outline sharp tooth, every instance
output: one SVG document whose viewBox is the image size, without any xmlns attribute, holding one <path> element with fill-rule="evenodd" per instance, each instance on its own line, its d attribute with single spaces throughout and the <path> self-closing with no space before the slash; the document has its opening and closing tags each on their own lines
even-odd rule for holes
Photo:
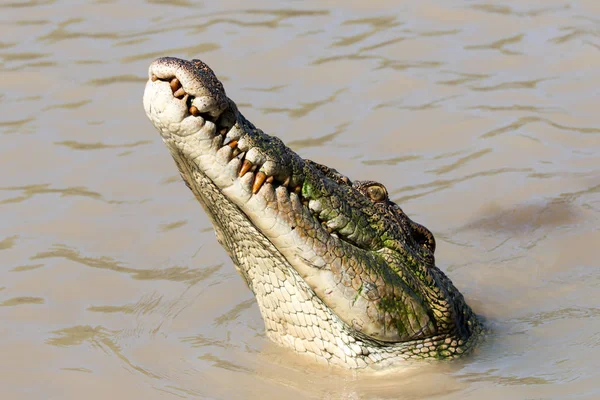
<svg viewBox="0 0 600 400">
<path fill-rule="evenodd" d="M 181 87 L 178 89 L 173 93 L 174 97 L 181 99 L 186 93 L 183 88 L 184 87 Z"/>
<path fill-rule="evenodd" d="M 273 176 L 269 176 L 266 180 L 267 183 L 273 183 L 274 179 L 274 177 Z"/>
<path fill-rule="evenodd" d="M 288 187 L 290 183 L 291 177 L 288 176 L 284 181 L 283 184 L 284 187 Z"/>
<path fill-rule="evenodd" d="M 232 141 L 227 144 L 227 145 L 233 149 L 237 146 L 238 141 L 236 140 L 232 140 Z"/>
<path fill-rule="evenodd" d="M 227 133 L 227 129 L 226 128 L 222 128 L 219 132 L 219 134 L 224 135 Z"/>
<path fill-rule="evenodd" d="M 302 187 L 299 185 L 297 186 L 296 186 L 294 190 L 296 194 L 300 194 L 301 192 Z"/>
<path fill-rule="evenodd" d="M 192 105 L 189 109 L 190 114 L 192 114 L 194 116 L 199 116 L 200 114 L 200 112 L 197 107 Z"/>
<path fill-rule="evenodd" d="M 212 141 L 212 148 L 216 150 L 217 152 L 220 148 L 224 147 L 222 145 L 223 138 L 219 135 L 215 135 Z M 207 123 L 210 123 L 210 121 L 207 121 Z"/>
<path fill-rule="evenodd" d="M 253 184 L 252 189 L 253 194 L 255 194 L 259 191 L 266 179 L 266 174 L 263 174 L 265 173 L 258 171 L 255 175 L 255 179 Z"/>
<path fill-rule="evenodd" d="M 151 80 L 154 82 L 159 79 L 158 78 L 156 75 L 152 74 L 151 76 Z"/>
<path fill-rule="evenodd" d="M 246 160 L 244 160 L 244 161 L 241 168 L 239 173 L 239 177 L 243 177 L 245 173 L 249 171 L 253 165 L 250 161 Z"/>
<path fill-rule="evenodd" d="M 181 88 L 181 84 L 177 78 L 173 78 L 170 82 L 170 86 L 173 92 L 175 93 L 177 90 Z"/>
</svg>

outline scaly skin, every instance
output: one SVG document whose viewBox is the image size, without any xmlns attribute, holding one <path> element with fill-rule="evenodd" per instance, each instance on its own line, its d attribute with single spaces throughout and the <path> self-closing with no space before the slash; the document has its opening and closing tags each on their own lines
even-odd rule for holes
<svg viewBox="0 0 600 400">
<path fill-rule="evenodd" d="M 185 181 L 212 220 L 218 239 L 255 295 L 265 323 L 266 333 L 273 341 L 326 362 L 352 368 L 392 364 L 402 360 L 428 358 L 455 358 L 470 351 L 482 333 L 482 325 L 453 284 L 434 264 L 435 239 L 426 228 L 414 222 L 394 203 L 389 200 L 385 187 L 374 181 L 352 181 L 335 170 L 300 157 L 275 137 L 265 134 L 242 116 L 210 68 L 199 60 L 187 61 L 168 57 L 157 59 L 151 64 L 144 97 L 144 108 L 169 149 Z"/>
</svg>

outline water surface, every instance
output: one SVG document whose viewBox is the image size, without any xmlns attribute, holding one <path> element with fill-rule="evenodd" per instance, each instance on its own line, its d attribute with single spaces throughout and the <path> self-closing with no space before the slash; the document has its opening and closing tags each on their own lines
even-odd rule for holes
<svg viewBox="0 0 600 400">
<path fill-rule="evenodd" d="M 598 248 L 600 241 L 600 117 L 598 111 L 600 77 L 600 7 L 597 1 L 370 1 L 135 1 L 9 0 L 0 4 L 0 205 L 0 384 L 3 399 L 156 398 L 259 399 L 600 399 L 600 289 Z M 473 356 L 454 363 L 421 363 L 385 373 L 350 373 L 316 366 L 268 342 L 255 301 L 217 241 L 206 216 L 179 177 L 171 157 L 144 114 L 141 100 L 149 62 L 162 55 L 204 59 L 215 71 L 244 114 L 264 131 L 279 136 L 302 156 L 334 167 L 354 179 L 373 179 L 384 183 L 406 212 L 436 234 L 438 265 L 451 276 L 476 311 L 486 317 L 496 333 Z"/>
</svg>

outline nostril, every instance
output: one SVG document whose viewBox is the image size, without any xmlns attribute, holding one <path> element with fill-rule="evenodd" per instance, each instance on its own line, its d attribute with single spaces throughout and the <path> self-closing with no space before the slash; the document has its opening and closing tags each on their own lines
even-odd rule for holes
<svg viewBox="0 0 600 400">
<path fill-rule="evenodd" d="M 412 221 L 412 233 L 413 237 L 417 243 L 423 247 L 427 248 L 432 254 L 434 253 L 436 248 L 436 244 L 435 239 L 433 235 L 428 229 L 421 225 Z"/>
</svg>

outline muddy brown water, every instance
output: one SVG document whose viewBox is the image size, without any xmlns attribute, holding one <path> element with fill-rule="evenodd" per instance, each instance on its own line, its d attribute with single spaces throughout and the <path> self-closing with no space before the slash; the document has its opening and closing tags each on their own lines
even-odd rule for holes
<svg viewBox="0 0 600 400">
<path fill-rule="evenodd" d="M 0 394 L 1 399 L 205 398 L 212 399 L 600 399 L 600 156 L 600 3 L 595 0 L 579 1 L 304 1 L 101 1 L 5 0 L 0 3 Z M 487 318 L 495 333 L 474 355 L 457 362 L 418 363 L 379 373 L 332 371 L 272 345 L 265 336 L 257 305 L 215 237 L 208 219 L 180 179 L 170 155 L 142 111 L 141 100 L 149 62 L 162 55 L 204 59 L 216 72 L 247 117 L 267 132 L 279 136 L 302 156 L 333 166 L 352 178 L 381 180 L 407 213 L 433 231 L 438 241 L 437 259 L 476 311 Z"/>
</svg>

